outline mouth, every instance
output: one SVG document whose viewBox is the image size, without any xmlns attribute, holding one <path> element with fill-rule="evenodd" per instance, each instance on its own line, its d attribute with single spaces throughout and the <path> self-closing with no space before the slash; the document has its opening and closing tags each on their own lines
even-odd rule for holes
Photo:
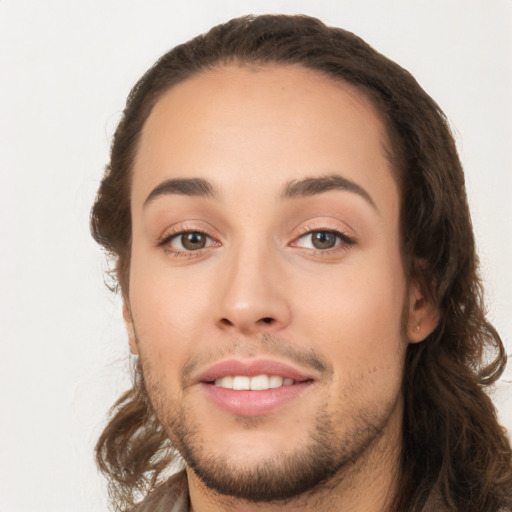
<svg viewBox="0 0 512 512">
<path fill-rule="evenodd" d="M 196 380 L 210 401 L 218 407 L 231 414 L 242 416 L 258 416 L 266 414 L 293 401 L 303 394 L 316 380 L 313 375 L 307 374 L 287 364 L 269 360 L 255 360 L 251 361 L 227 360 L 216 364 L 200 375 Z"/>
<path fill-rule="evenodd" d="M 231 376 L 227 376 L 216 379 L 213 383 L 215 386 L 227 389 L 240 390 L 262 391 L 270 389 L 276 389 L 285 386 L 293 385 L 296 383 L 293 379 L 276 375 L 268 375 L 263 374 L 252 377 L 243 375 Z"/>
</svg>

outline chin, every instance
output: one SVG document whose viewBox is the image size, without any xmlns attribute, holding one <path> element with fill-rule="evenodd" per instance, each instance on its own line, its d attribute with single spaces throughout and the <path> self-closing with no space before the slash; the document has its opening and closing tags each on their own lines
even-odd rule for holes
<svg viewBox="0 0 512 512">
<path fill-rule="evenodd" d="M 356 424 L 348 431 L 340 432 L 327 415 L 319 414 L 309 429 L 305 427 L 301 442 L 289 437 L 254 431 L 255 425 L 262 420 L 244 419 L 248 430 L 240 430 L 232 436 L 226 435 L 226 441 L 217 443 L 214 435 L 210 436 L 190 427 L 173 431 L 173 438 L 189 469 L 202 481 L 205 486 L 219 494 L 253 502 L 278 502 L 307 493 L 326 485 L 334 478 L 338 481 L 351 472 L 368 449 L 382 435 L 386 421 L 376 423 Z"/>
</svg>

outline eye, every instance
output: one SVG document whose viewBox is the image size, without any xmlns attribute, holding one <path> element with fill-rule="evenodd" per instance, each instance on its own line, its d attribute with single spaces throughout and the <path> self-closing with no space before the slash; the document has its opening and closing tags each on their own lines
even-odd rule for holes
<svg viewBox="0 0 512 512">
<path fill-rule="evenodd" d="M 317 249 L 329 249 L 334 247 L 339 237 L 335 233 L 327 231 L 317 231 L 319 232 L 314 232 L 308 235 L 311 240 L 311 244 Z"/>
<path fill-rule="evenodd" d="M 169 246 L 176 252 L 185 252 L 201 250 L 214 244 L 213 240 L 207 235 L 201 232 L 193 231 L 184 232 L 178 233 L 167 238 L 164 242 L 169 248 Z"/>
<path fill-rule="evenodd" d="M 342 233 L 331 230 L 320 230 L 316 231 L 311 231 L 300 237 L 293 245 L 299 247 L 318 250 L 328 250 L 343 245 L 352 245 L 355 241 Z"/>
</svg>

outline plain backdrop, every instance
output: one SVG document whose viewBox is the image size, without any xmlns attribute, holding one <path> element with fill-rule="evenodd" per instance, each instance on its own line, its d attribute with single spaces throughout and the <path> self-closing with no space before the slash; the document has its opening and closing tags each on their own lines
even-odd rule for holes
<svg viewBox="0 0 512 512">
<path fill-rule="evenodd" d="M 88 215 L 108 154 L 109 142 L 131 86 L 153 61 L 172 46 L 235 16 L 250 13 L 306 13 L 355 32 L 380 51 L 410 70 L 446 113 L 454 131 L 467 176 L 467 185 L 491 317 L 512 352 L 512 125 L 512 0 L 313 0 L 273 1 L 215 0 L 211 1 L 115 0 L 0 0 L 0 418 L 0 512 L 91 512 L 107 510 L 106 488 L 94 465 L 93 446 L 102 427 L 108 407 L 128 385 L 128 350 L 121 318 L 120 301 L 103 286 L 104 256 L 89 236 Z M 494 394 L 502 423 L 512 430 L 512 372 L 510 367 Z"/>
</svg>

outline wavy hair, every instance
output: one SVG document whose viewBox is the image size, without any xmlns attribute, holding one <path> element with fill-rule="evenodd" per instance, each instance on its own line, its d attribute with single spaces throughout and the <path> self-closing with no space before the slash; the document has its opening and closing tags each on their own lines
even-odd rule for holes
<svg viewBox="0 0 512 512">
<path fill-rule="evenodd" d="M 392 161 L 401 197 L 401 230 L 403 259 L 407 277 L 418 280 L 440 312 L 440 324 L 423 343 L 408 345 L 403 381 L 404 410 L 400 484 L 393 511 L 419 510 L 434 486 L 439 489 L 448 511 L 491 512 L 512 507 L 512 452 L 506 433 L 497 421 L 496 410 L 485 390 L 499 378 L 506 364 L 506 353 L 497 331 L 487 322 L 462 168 L 445 115 L 408 72 L 373 49 L 359 37 L 342 29 L 328 27 L 317 19 L 305 16 L 264 15 L 236 18 L 169 51 L 154 64 L 132 89 L 113 139 L 110 158 L 91 213 L 91 234 L 115 261 L 115 276 L 125 299 L 128 293 L 131 240 L 130 192 L 132 167 L 142 128 L 154 105 L 171 87 L 204 70 L 227 65 L 298 65 L 355 86 L 377 107 L 386 124 Z M 133 368 L 133 387 L 114 404 L 108 422 L 95 448 L 98 465 L 109 479 L 112 499 L 117 510 L 126 510 L 162 481 L 178 457 L 149 403 L 140 366 Z"/>
</svg>

